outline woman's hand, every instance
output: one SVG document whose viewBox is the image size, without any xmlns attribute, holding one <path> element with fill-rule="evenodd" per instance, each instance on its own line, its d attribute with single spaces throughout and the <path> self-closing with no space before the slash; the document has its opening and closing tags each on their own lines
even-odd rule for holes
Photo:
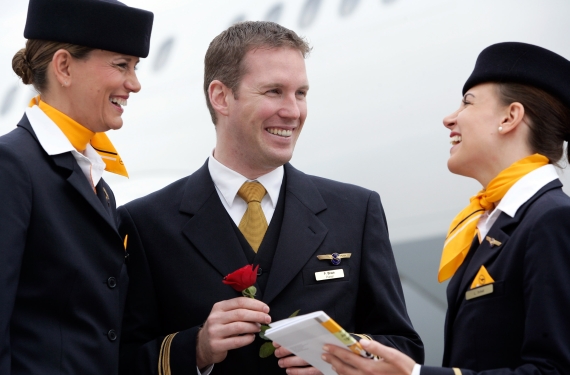
<svg viewBox="0 0 570 375">
<path fill-rule="evenodd" d="M 340 375 L 410 375 L 415 365 L 415 361 L 406 355 L 397 350 L 383 345 L 377 342 L 363 339 L 359 342 L 367 352 L 377 355 L 380 359 L 377 361 L 364 358 L 345 349 L 334 345 L 326 345 L 324 348 L 323 360 L 331 364 L 336 372 Z"/>
</svg>

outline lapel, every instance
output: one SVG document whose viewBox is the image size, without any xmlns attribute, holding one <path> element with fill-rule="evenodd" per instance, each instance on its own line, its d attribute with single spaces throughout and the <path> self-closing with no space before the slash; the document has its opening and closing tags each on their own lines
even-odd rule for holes
<svg viewBox="0 0 570 375">
<path fill-rule="evenodd" d="M 517 224 L 520 218 L 518 214 L 513 218 L 502 212 L 485 237 L 489 237 L 501 242 L 501 246 L 491 246 L 490 242 L 485 239 L 479 244 L 478 239 L 473 240 L 475 245 L 470 250 L 473 254 L 469 262 L 464 262 L 465 264 L 463 275 L 457 278 L 453 287 L 457 288 L 455 294 L 457 306 L 465 299 L 465 293 L 470 287 L 473 281 L 482 265 L 488 265 L 492 260 L 496 258 L 506 245 L 510 237 L 505 231 L 505 229 Z M 450 281 L 450 288 L 452 283 Z"/>
<path fill-rule="evenodd" d="M 66 152 L 66 153 L 55 155 L 48 155 L 53 161 L 58 168 L 67 171 L 67 181 L 114 230 L 118 234 L 117 226 L 113 218 L 103 205 L 96 194 L 93 190 L 71 152 Z M 18 125 L 27 130 L 31 134 L 38 144 L 41 149 L 42 147 L 26 115 L 23 116 Z"/>
<path fill-rule="evenodd" d="M 285 164 L 285 171 L 286 175 L 285 204 L 282 226 L 268 281 L 263 296 L 263 301 L 268 304 L 278 295 L 301 270 L 323 241 L 328 231 L 327 227 L 321 222 L 317 214 L 328 208 L 320 193 L 308 176 L 292 167 L 290 164 Z"/>
<path fill-rule="evenodd" d="M 455 303 L 458 307 L 465 298 L 465 294 L 482 265 L 487 265 L 495 259 L 505 247 L 509 239 L 511 234 L 524 216 L 527 210 L 538 198 L 551 189 L 562 187 L 561 181 L 557 179 L 547 184 L 543 187 L 518 209 L 514 217 L 512 217 L 502 212 L 479 246 L 472 246 L 470 252 L 474 251 L 471 257 L 464 262 L 458 271 L 457 275 L 453 277 L 449 284 L 448 303 Z M 501 246 L 491 246 L 490 242 L 485 239 L 489 237 L 501 242 Z M 479 241 L 475 240 L 474 243 Z"/>
<path fill-rule="evenodd" d="M 179 212 L 192 216 L 182 229 L 182 233 L 219 273 L 222 277 L 244 266 L 249 263 L 233 230 L 231 219 L 220 200 L 209 172 L 207 162 L 193 174 L 188 177 Z"/>
</svg>

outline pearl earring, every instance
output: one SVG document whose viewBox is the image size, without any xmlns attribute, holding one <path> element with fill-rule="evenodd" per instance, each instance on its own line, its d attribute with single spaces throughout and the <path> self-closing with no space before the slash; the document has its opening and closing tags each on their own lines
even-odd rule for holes
<svg viewBox="0 0 570 375">
<path fill-rule="evenodd" d="M 499 132 L 502 132 L 503 129 L 501 125 L 498 129 Z"/>
</svg>

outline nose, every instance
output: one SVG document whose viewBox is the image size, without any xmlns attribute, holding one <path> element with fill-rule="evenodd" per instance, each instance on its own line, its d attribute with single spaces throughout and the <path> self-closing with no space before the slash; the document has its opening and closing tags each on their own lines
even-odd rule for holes
<svg viewBox="0 0 570 375">
<path fill-rule="evenodd" d="M 285 118 L 294 119 L 298 119 L 301 115 L 302 110 L 301 108 L 302 104 L 298 98 L 294 94 L 292 95 L 283 96 L 282 107 L 278 113 L 280 117 Z"/>
<path fill-rule="evenodd" d="M 459 109 L 448 115 L 443 118 L 443 124 L 446 128 L 451 129 L 452 127 L 456 125 L 457 113 L 458 115 L 459 110 Z"/>
<path fill-rule="evenodd" d="M 138 93 L 141 89 L 141 85 L 135 72 L 133 71 L 127 78 L 125 82 L 125 87 L 131 92 Z"/>
</svg>

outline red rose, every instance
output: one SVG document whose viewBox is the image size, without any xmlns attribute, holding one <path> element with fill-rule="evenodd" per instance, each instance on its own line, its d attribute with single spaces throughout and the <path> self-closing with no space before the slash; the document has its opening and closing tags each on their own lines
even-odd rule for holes
<svg viewBox="0 0 570 375">
<path fill-rule="evenodd" d="M 223 278 L 223 284 L 229 285 L 237 291 L 241 292 L 255 284 L 257 277 L 257 270 L 259 267 L 259 265 L 255 266 L 251 265 L 247 265 L 229 274 Z"/>
</svg>

